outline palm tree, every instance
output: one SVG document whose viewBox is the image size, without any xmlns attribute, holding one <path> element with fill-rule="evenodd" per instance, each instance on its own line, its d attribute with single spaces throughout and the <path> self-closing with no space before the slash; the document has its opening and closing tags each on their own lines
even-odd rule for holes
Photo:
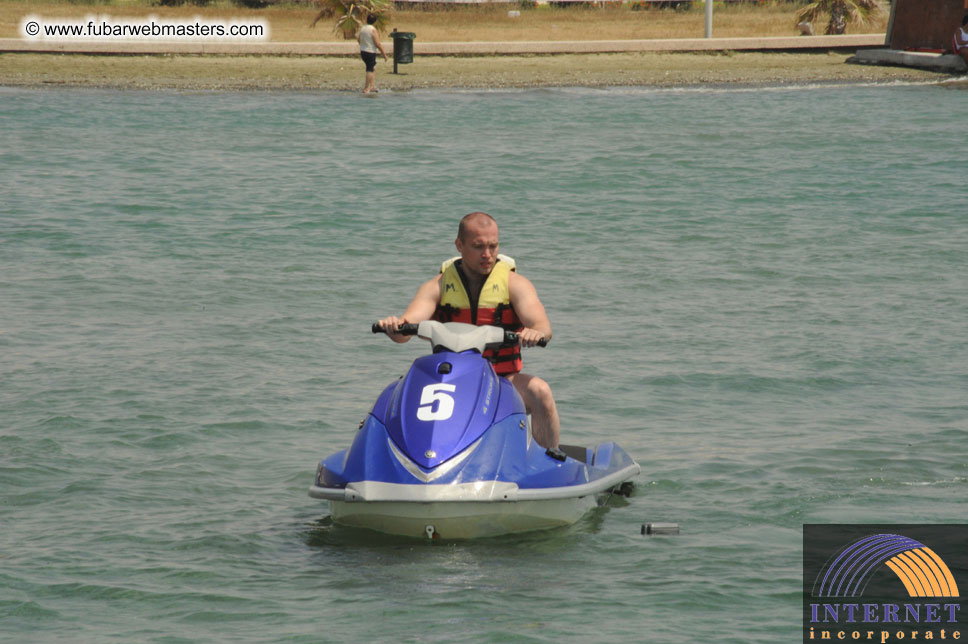
<svg viewBox="0 0 968 644">
<path fill-rule="evenodd" d="M 323 18 L 336 17 L 335 31 L 343 36 L 346 41 L 355 39 L 361 27 L 366 24 L 367 18 L 370 14 L 375 14 L 379 17 L 374 25 L 381 33 L 385 33 L 389 23 L 388 11 L 391 0 L 321 0 L 322 9 L 313 20 L 310 27 L 314 27 L 317 22 Z"/>
<path fill-rule="evenodd" d="M 849 23 L 863 24 L 877 16 L 882 10 L 877 0 L 815 0 L 796 13 L 796 23 L 805 22 L 814 22 L 826 14 L 830 14 L 830 20 L 825 30 L 825 34 L 844 34 Z"/>
</svg>

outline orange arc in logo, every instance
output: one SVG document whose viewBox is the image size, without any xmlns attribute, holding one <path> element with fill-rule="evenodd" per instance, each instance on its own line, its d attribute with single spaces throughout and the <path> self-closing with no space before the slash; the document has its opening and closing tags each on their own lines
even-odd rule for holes
<svg viewBox="0 0 968 644">
<path fill-rule="evenodd" d="M 910 597 L 960 597 L 958 587 L 948 567 L 937 554 L 927 547 L 922 547 L 905 551 L 884 562 L 895 573 L 904 585 Z"/>
</svg>

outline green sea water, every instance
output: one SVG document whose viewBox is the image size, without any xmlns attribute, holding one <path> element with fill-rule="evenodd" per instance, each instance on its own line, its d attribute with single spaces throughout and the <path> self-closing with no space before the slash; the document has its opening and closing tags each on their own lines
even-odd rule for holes
<svg viewBox="0 0 968 644">
<path fill-rule="evenodd" d="M 796 642 L 800 636 L 802 524 L 832 522 L 965 522 L 968 485 L 968 230 L 965 93 L 937 85 L 866 85 L 687 90 L 583 89 L 382 94 L 374 100 L 340 93 L 218 93 L 0 89 L 0 642 Z M 401 347 L 368 333 L 373 319 L 402 311 L 418 285 L 451 255 L 459 216 L 480 208 L 501 224 L 502 246 L 539 291 L 556 331 L 550 347 L 526 352 L 526 369 L 552 383 L 568 443 L 620 442 L 644 468 L 632 497 L 593 512 L 571 529 L 474 542 L 407 541 L 333 526 L 326 504 L 307 497 L 317 460 L 348 445 L 378 392 L 424 350 L 417 341 Z M 680 523 L 679 536 L 642 536 L 640 526 L 655 521 Z"/>
</svg>

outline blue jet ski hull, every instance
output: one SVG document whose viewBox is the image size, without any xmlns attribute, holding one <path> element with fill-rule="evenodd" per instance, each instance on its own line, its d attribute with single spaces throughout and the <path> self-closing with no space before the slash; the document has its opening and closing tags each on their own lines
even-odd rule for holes
<svg viewBox="0 0 968 644">
<path fill-rule="evenodd" d="M 619 446 L 611 441 L 586 450 L 584 461 L 560 454 L 550 454 L 531 439 L 526 415 L 521 413 L 509 416 L 453 458 L 432 469 L 423 468 L 405 455 L 377 419 L 369 415 L 350 448 L 332 455 L 318 464 L 315 484 L 308 490 L 311 497 L 330 501 L 332 518 L 337 523 L 391 534 L 417 537 L 434 536 L 450 539 L 468 539 L 552 528 L 573 524 L 625 482 L 640 474 L 640 466 Z"/>
<path fill-rule="evenodd" d="M 441 351 L 417 359 L 405 377 L 387 386 L 362 424 L 350 447 L 320 461 L 309 496 L 330 501 L 332 518 L 337 523 L 405 536 L 469 539 L 572 525 L 617 488 L 640 473 L 640 466 L 618 445 L 610 441 L 589 449 L 547 450 L 534 442 L 523 402 L 509 380 L 498 376 L 480 353 Z"/>
</svg>

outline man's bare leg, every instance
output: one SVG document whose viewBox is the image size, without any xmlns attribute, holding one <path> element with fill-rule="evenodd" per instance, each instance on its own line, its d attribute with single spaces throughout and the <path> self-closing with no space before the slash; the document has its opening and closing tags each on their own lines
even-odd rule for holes
<svg viewBox="0 0 968 644">
<path fill-rule="evenodd" d="M 518 373 L 507 376 L 522 397 L 528 411 L 532 416 L 532 433 L 535 440 L 539 445 L 546 448 L 557 447 L 559 443 L 560 427 L 559 418 L 556 406 L 550 387 L 543 379 L 523 373 Z"/>
</svg>

